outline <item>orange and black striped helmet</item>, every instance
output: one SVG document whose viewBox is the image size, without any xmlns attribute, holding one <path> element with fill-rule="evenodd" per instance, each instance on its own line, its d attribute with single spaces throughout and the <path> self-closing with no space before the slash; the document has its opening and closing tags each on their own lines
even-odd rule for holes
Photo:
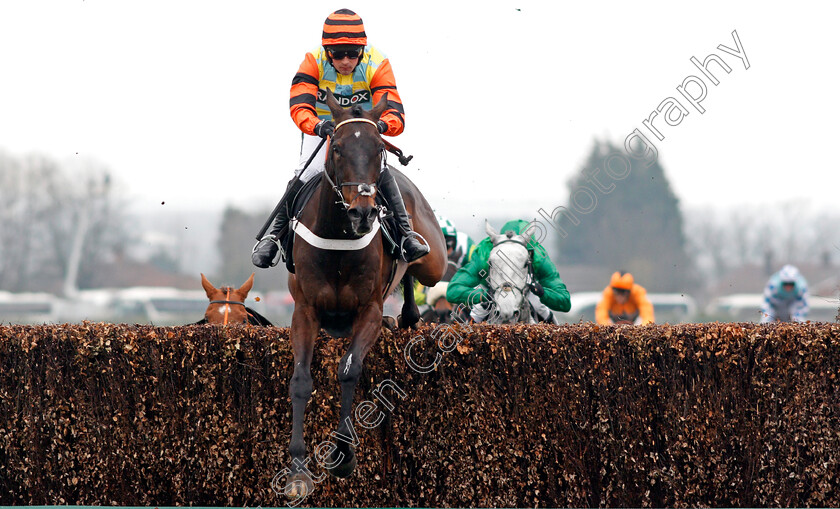
<svg viewBox="0 0 840 509">
<path fill-rule="evenodd" d="M 322 46 L 347 45 L 352 45 L 367 46 L 367 40 L 362 20 L 356 13 L 348 9 L 340 9 L 331 14 L 326 18 L 323 29 L 322 38 Z"/>
</svg>

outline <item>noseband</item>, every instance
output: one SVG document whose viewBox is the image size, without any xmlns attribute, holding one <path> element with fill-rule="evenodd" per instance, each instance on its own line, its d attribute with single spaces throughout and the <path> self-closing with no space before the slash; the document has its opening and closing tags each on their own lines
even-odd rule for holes
<svg viewBox="0 0 840 509">
<path fill-rule="evenodd" d="M 324 174 L 328 182 L 339 197 L 339 201 L 335 203 L 341 204 L 348 211 L 351 205 L 345 201 L 341 189 L 345 187 L 357 186 L 357 194 L 356 199 L 360 196 L 373 196 L 376 190 L 376 183 L 352 182 L 344 182 L 337 184 L 329 177 L 329 172 L 325 170 Z M 343 126 L 350 123 L 361 122 L 370 124 L 378 129 L 377 123 L 371 120 L 364 118 L 350 118 L 339 123 L 334 129 L 334 133 Z M 386 152 L 383 147 L 382 154 L 382 162 L 380 168 L 385 165 Z M 331 152 L 329 160 L 334 169 L 332 162 L 332 155 Z M 355 200 L 355 197 L 351 202 Z"/>
<path fill-rule="evenodd" d="M 226 291 L 225 300 L 213 300 L 208 303 L 213 304 L 236 304 L 244 306 L 246 305 L 242 302 L 234 301 L 227 300 L 230 294 L 230 287 Z M 226 326 L 228 322 L 229 307 L 225 307 L 224 317 L 223 321 L 223 325 Z"/>
</svg>

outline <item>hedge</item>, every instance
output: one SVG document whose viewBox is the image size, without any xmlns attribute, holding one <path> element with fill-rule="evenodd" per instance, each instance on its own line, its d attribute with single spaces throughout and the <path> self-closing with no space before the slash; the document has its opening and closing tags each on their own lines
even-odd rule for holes
<svg viewBox="0 0 840 509">
<path fill-rule="evenodd" d="M 368 356 L 355 400 L 375 402 L 387 418 L 373 426 L 356 425 L 359 464 L 353 476 L 340 481 L 325 475 L 314 459 L 308 464 L 318 482 L 303 506 L 840 506 L 840 324 L 705 324 L 598 327 L 591 323 L 560 326 L 465 326 L 384 333 Z M 73 325 L 0 327 L 0 504 L 61 504 L 283 506 L 290 502 L 282 496 L 291 418 L 288 387 L 293 362 L 286 328 L 198 326 L 162 327 L 85 323 Z M 321 336 L 312 367 L 315 392 L 306 412 L 306 437 L 310 458 L 318 445 L 334 439 L 339 404 L 338 363 L 348 341 Z M 408 345 L 414 367 L 405 358 Z"/>
</svg>

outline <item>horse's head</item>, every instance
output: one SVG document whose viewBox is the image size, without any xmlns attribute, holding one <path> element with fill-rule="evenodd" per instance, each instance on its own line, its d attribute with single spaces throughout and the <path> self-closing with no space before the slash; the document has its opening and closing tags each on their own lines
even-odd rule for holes
<svg viewBox="0 0 840 509">
<path fill-rule="evenodd" d="M 329 148 L 326 165 L 327 175 L 332 179 L 346 209 L 353 233 L 360 236 L 370 232 L 372 224 L 378 213 L 375 204 L 376 183 L 384 161 L 385 145 L 378 131 L 377 122 L 387 107 L 387 93 L 370 111 L 366 111 L 358 104 L 347 109 L 341 107 L 328 88 L 326 102 L 332 113 L 336 126 Z"/>
<path fill-rule="evenodd" d="M 253 285 L 254 276 L 253 272 L 248 280 L 238 289 L 227 287 L 215 288 L 202 272 L 201 277 L 202 285 L 210 302 L 205 312 L 205 319 L 208 324 L 217 324 L 221 325 L 249 323 L 247 311 L 244 302 Z"/>
<path fill-rule="evenodd" d="M 511 231 L 498 235 L 486 221 L 486 230 L 493 244 L 489 259 L 489 278 L 488 283 L 495 306 L 496 311 L 493 315 L 496 323 L 511 323 L 529 320 L 529 305 L 526 298 L 528 292 L 530 255 L 526 247 L 533 236 L 530 230 L 518 235 Z"/>
</svg>

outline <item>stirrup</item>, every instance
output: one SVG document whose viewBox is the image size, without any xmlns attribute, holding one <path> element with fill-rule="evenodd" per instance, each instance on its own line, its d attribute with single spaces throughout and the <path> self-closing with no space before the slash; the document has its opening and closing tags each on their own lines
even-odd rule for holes
<svg viewBox="0 0 840 509">
<path fill-rule="evenodd" d="M 404 249 L 404 245 L 407 240 L 412 237 L 418 238 L 425 246 L 426 250 L 424 255 L 429 253 L 431 251 L 430 246 L 424 237 L 420 234 L 412 230 L 404 234 L 399 246 L 400 252 L 400 256 L 404 262 L 410 263 L 406 256 L 406 250 Z"/>
<path fill-rule="evenodd" d="M 264 240 L 271 240 L 276 244 L 278 248 L 278 252 L 279 256 L 276 255 L 270 264 L 268 268 L 274 267 L 279 264 L 281 259 L 285 261 L 285 252 L 279 238 L 273 234 L 267 234 L 260 239 L 252 248 L 252 256 L 256 251 L 258 245 Z"/>
</svg>

